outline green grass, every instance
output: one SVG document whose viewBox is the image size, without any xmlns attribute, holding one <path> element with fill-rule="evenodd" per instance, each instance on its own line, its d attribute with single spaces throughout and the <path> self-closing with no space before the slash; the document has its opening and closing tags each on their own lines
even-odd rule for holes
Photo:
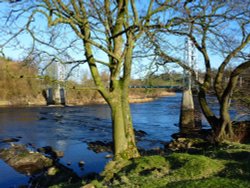
<svg viewBox="0 0 250 188">
<path fill-rule="evenodd" d="M 202 151 L 202 154 L 174 153 L 165 157 L 161 156 L 147 156 L 131 160 L 121 163 L 110 162 L 103 173 L 103 180 L 96 180 L 92 182 L 96 187 L 132 187 L 159 188 L 164 187 L 175 188 L 201 188 L 212 188 L 240 187 L 245 188 L 250 187 L 250 145 L 236 144 L 228 143 Z"/>
<path fill-rule="evenodd" d="M 167 157 L 157 156 L 151 156 L 143 157 L 136 159 L 132 160 L 117 172 L 113 174 L 113 177 L 109 177 L 109 182 L 102 181 L 103 184 L 98 184 L 94 183 L 98 186 L 96 187 L 101 187 L 106 184 L 109 187 L 163 187 L 171 183 L 186 180 L 194 180 L 198 179 L 207 178 L 222 171 L 224 168 L 223 162 L 200 155 L 195 155 L 176 153 Z"/>
</svg>

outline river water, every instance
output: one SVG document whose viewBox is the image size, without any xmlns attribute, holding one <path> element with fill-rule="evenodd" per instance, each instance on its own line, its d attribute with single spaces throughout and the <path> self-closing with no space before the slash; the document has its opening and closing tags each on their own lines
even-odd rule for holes
<svg viewBox="0 0 250 188">
<path fill-rule="evenodd" d="M 105 157 L 108 153 L 96 153 L 88 148 L 87 143 L 93 141 L 103 141 L 108 142 L 112 140 L 112 135 L 110 115 L 110 111 L 107 105 L 87 105 L 79 107 L 40 107 L 18 108 L 0 108 L 0 139 L 11 138 L 20 138 L 19 144 L 29 144 L 37 148 L 47 146 L 51 146 L 56 149 L 64 152 L 64 157 L 60 159 L 61 163 L 67 166 L 67 162 L 72 164 L 68 167 L 73 169 L 80 177 L 91 172 L 101 172 L 108 161 Z M 131 104 L 132 115 L 135 129 L 144 131 L 148 134 L 138 141 L 138 148 L 150 149 L 162 146 L 162 143 L 169 141 L 173 133 L 178 132 L 178 128 L 181 100 L 181 93 L 177 93 L 176 96 L 164 97 L 158 99 L 154 101 L 145 103 Z M 29 177 L 19 173 L 0 160 L 0 187 L 15 187 L 28 183 Z M 78 166 L 78 162 L 83 160 L 85 164 L 83 169 Z M 0 148 L 6 147 L 7 143 L 0 143 Z"/>
</svg>

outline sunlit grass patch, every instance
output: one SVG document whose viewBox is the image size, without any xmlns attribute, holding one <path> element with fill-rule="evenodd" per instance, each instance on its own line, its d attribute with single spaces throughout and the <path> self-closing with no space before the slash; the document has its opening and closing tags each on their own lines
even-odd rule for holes
<svg viewBox="0 0 250 188">
<path fill-rule="evenodd" d="M 113 175 L 109 182 L 102 182 L 109 187 L 159 187 L 164 186 L 172 182 L 176 182 L 186 180 L 193 180 L 211 177 L 216 174 L 223 170 L 224 164 L 220 161 L 206 157 L 201 155 L 193 155 L 180 153 L 176 153 L 167 157 L 157 156 L 151 156 L 143 157 L 136 159 L 130 160 L 130 162 L 125 166 L 115 173 Z"/>
</svg>

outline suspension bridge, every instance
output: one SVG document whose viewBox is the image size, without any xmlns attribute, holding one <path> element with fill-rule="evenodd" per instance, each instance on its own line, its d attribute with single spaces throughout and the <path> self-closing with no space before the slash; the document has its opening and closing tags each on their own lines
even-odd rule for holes
<svg viewBox="0 0 250 188">
<path fill-rule="evenodd" d="M 51 70 L 49 76 L 55 78 L 53 79 L 57 80 L 57 83 L 52 85 L 54 86 L 48 85 L 46 90 L 47 98 L 47 104 L 49 105 L 56 104 L 65 105 L 66 103 L 66 90 L 64 86 L 67 78 L 66 75 L 66 69 L 65 67 L 66 63 L 56 62 L 54 62 L 53 72 Z M 175 91 L 191 90 L 193 83 L 191 73 L 185 70 L 184 70 L 182 76 L 183 83 L 180 85 L 171 85 L 173 84 L 167 85 L 130 85 L 129 88 L 134 89 L 138 88 L 153 89 L 161 88 L 164 89 L 171 89 Z M 198 77 L 197 56 L 196 52 L 195 47 L 192 42 L 188 39 L 186 39 L 185 46 L 185 50 L 184 57 L 185 61 L 189 67 L 193 69 L 196 73 L 197 78 Z M 95 87 L 84 87 L 84 89 L 98 89 Z"/>
<path fill-rule="evenodd" d="M 128 87 L 132 89 L 141 88 L 147 88 L 152 89 L 161 88 L 172 89 L 176 91 L 183 91 L 182 103 L 181 110 L 180 120 L 180 124 L 183 128 L 187 127 L 192 129 L 195 125 L 194 120 L 194 105 L 192 93 L 191 89 L 193 84 L 191 73 L 185 70 L 183 72 L 183 85 L 181 86 L 165 85 L 161 86 L 141 85 L 132 85 Z M 66 80 L 66 75 L 65 64 L 59 63 L 61 62 L 56 62 L 55 70 L 54 70 L 56 74 L 53 75 L 57 81 L 52 88 L 50 85 L 46 90 L 46 97 L 48 105 L 66 105 L 66 91 L 64 87 L 64 84 Z M 186 39 L 185 44 L 185 49 L 184 58 L 187 65 L 195 71 L 197 77 L 198 77 L 197 56 L 196 49 L 194 45 L 190 39 Z"/>
</svg>

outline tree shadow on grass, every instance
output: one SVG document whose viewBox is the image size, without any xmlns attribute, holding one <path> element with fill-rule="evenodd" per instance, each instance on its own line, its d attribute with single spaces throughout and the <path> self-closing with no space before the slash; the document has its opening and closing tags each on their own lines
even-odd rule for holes
<svg viewBox="0 0 250 188">
<path fill-rule="evenodd" d="M 227 160 L 228 161 L 226 165 L 225 163 L 225 168 L 219 175 L 219 176 L 229 178 L 235 178 L 243 180 L 248 180 L 249 182 L 250 176 L 250 152 L 248 151 L 232 151 L 228 150 L 230 151 L 222 151 L 217 154 L 216 158 L 219 159 Z"/>
<path fill-rule="evenodd" d="M 223 177 L 231 179 L 238 179 L 242 180 L 249 181 L 250 177 L 250 162 L 245 162 L 241 163 L 237 162 L 232 162 L 225 165 L 225 168 L 221 173 L 217 174 L 221 177 Z"/>
<path fill-rule="evenodd" d="M 216 158 L 226 160 L 231 160 L 235 161 L 242 162 L 250 160 L 250 152 L 248 151 L 234 151 L 228 150 L 230 151 L 225 150 L 223 151 L 221 151 L 217 152 L 216 157 Z"/>
</svg>

